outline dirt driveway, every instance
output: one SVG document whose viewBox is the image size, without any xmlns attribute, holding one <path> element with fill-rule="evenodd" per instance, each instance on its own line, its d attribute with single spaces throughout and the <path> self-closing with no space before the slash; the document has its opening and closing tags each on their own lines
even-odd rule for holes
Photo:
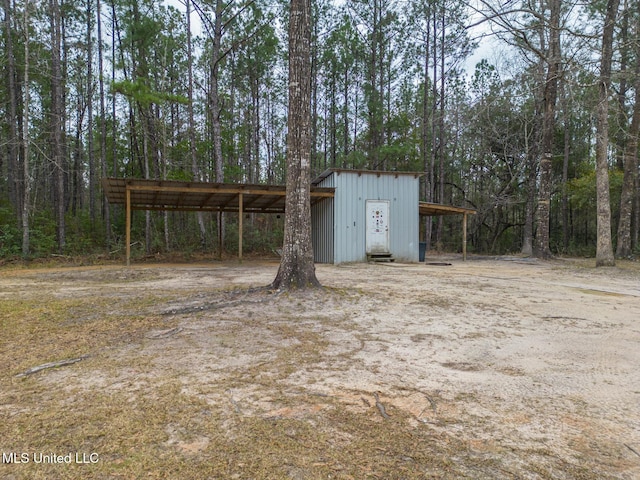
<svg viewBox="0 0 640 480">
<path fill-rule="evenodd" d="M 326 289 L 322 292 L 277 295 L 255 288 L 271 283 L 279 266 L 274 262 L 117 266 L 28 270 L 0 270 L 1 349 L 0 432 L 0 478 L 237 478 L 241 479 L 422 478 L 640 479 L 640 265 L 622 262 L 617 268 L 593 269 L 588 261 L 564 260 L 545 262 L 516 258 L 475 258 L 463 263 L 458 257 L 439 257 L 429 264 L 381 264 L 317 265 L 317 276 Z M 58 368 L 29 369 L 59 361 Z M 47 461 L 49 453 L 62 461 Z"/>
</svg>

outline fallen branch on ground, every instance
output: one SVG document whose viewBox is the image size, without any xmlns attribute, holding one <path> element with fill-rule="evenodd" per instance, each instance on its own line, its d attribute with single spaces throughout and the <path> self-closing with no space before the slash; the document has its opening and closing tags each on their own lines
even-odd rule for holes
<svg viewBox="0 0 640 480">
<path fill-rule="evenodd" d="M 389 417 L 384 406 L 380 401 L 377 392 L 374 392 L 374 396 L 376 401 L 376 406 L 378 409 L 383 418 L 388 419 Z"/>
<path fill-rule="evenodd" d="M 16 375 L 16 377 L 24 377 L 38 372 L 47 369 L 54 368 L 71 365 L 79 362 L 89 357 L 88 355 L 84 355 L 76 358 L 62 360 L 60 361 L 47 363 L 37 366 L 30 368 L 23 372 Z"/>
<path fill-rule="evenodd" d="M 153 339 L 159 339 L 166 338 L 181 332 L 184 329 L 181 327 L 175 327 L 170 329 L 156 332 L 150 333 L 146 335 L 146 338 Z"/>
<path fill-rule="evenodd" d="M 635 449 L 626 443 L 623 444 L 631 451 L 640 457 L 640 453 Z"/>
<path fill-rule="evenodd" d="M 242 414 L 242 411 L 237 401 L 234 399 L 230 390 L 227 390 L 227 394 L 229 395 L 229 399 L 231 403 L 234 407 L 236 413 L 241 414 Z"/>
<path fill-rule="evenodd" d="M 229 292 L 228 297 L 235 298 L 242 297 L 237 300 L 223 300 L 203 303 L 199 305 L 174 308 L 162 312 L 163 315 L 181 315 L 220 309 L 237 307 L 238 305 L 253 304 L 258 304 L 270 301 L 279 296 L 283 292 L 274 292 L 267 287 L 257 287 L 248 289 Z M 256 293 L 265 293 L 265 297 L 254 300 L 247 299 L 249 296 Z"/>
</svg>

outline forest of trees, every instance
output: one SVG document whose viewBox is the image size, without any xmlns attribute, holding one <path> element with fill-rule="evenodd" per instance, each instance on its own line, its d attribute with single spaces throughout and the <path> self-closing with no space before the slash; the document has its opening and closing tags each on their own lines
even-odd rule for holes
<svg viewBox="0 0 640 480">
<path fill-rule="evenodd" d="M 469 224 L 469 247 L 474 253 L 595 256 L 599 266 L 639 253 L 640 207 L 637 154 L 640 125 L 640 2 L 628 0 L 468 0 L 319 0 L 311 2 L 311 177 L 331 167 L 424 172 L 420 199 L 478 209 Z M 106 176 L 164 179 L 283 184 L 286 178 L 288 1 L 281 0 L 2 0 L 0 112 L 4 120 L 0 132 L 0 258 L 103 253 L 122 254 L 125 221 L 121 209 L 106 204 L 99 179 Z M 232 251 L 237 218 L 209 214 L 149 212 L 134 216 L 134 238 L 140 238 L 139 253 L 215 250 L 218 222 L 223 221 L 227 248 Z M 282 218 L 251 216 L 244 250 L 267 251 L 282 244 Z M 430 249 L 455 250 L 461 242 L 458 218 L 426 219 L 421 232 Z M 469 60 L 480 44 L 486 57 L 471 67 Z"/>
</svg>

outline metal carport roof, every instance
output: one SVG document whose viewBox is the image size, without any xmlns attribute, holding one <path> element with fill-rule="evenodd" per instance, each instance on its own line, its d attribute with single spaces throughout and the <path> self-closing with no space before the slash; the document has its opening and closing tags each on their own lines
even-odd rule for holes
<svg viewBox="0 0 640 480">
<path fill-rule="evenodd" d="M 125 178 L 103 178 L 102 183 L 105 195 L 111 204 L 127 204 L 127 190 L 130 197 L 130 207 L 134 210 L 162 210 L 230 212 L 261 213 L 284 213 L 285 207 L 286 186 L 280 185 L 238 184 L 199 182 L 190 182 L 170 180 L 149 180 Z M 334 196 L 334 189 L 311 186 L 311 200 L 312 204 L 325 198 Z"/>
</svg>

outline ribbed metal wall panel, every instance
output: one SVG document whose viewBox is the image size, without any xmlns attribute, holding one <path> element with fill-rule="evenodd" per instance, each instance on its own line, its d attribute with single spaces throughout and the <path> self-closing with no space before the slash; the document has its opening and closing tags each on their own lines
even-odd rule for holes
<svg viewBox="0 0 640 480">
<path fill-rule="evenodd" d="M 334 246 L 333 229 L 334 219 L 334 198 L 328 198 L 319 202 L 312 206 L 312 237 L 314 253 L 314 261 L 317 263 L 334 263 Z"/>
<path fill-rule="evenodd" d="M 342 171 L 333 173 L 335 189 L 334 238 L 335 238 L 334 263 L 366 261 L 365 233 L 366 221 L 365 216 L 366 200 L 390 200 L 390 216 L 389 220 L 391 253 L 396 260 L 407 262 L 418 262 L 419 216 L 418 212 L 419 198 L 418 178 L 414 175 L 387 173 L 346 172 Z"/>
<path fill-rule="evenodd" d="M 312 208 L 312 231 L 314 246 L 314 260 L 319 263 L 332 263 L 361 262 L 366 261 L 366 247 L 365 243 L 366 225 L 366 200 L 388 200 L 390 204 L 390 252 L 397 261 L 406 262 L 417 262 L 419 253 L 419 180 L 416 175 L 391 172 L 379 172 L 347 171 L 342 170 L 333 172 L 316 185 L 323 187 L 335 187 L 335 197 L 318 203 Z"/>
<path fill-rule="evenodd" d="M 335 263 L 354 262 L 366 261 L 366 256 L 364 248 L 365 243 L 364 219 L 365 221 L 364 209 L 359 207 L 364 206 L 363 199 L 363 178 L 344 172 L 334 173 L 336 187 L 335 222 L 335 250 L 334 259 Z"/>
<path fill-rule="evenodd" d="M 314 261 L 317 263 L 334 263 L 334 209 L 335 202 L 334 198 L 328 198 L 312 206 L 312 238 L 314 253 Z M 334 181 L 333 174 L 324 179 L 316 186 L 329 187 L 334 187 Z"/>
</svg>

